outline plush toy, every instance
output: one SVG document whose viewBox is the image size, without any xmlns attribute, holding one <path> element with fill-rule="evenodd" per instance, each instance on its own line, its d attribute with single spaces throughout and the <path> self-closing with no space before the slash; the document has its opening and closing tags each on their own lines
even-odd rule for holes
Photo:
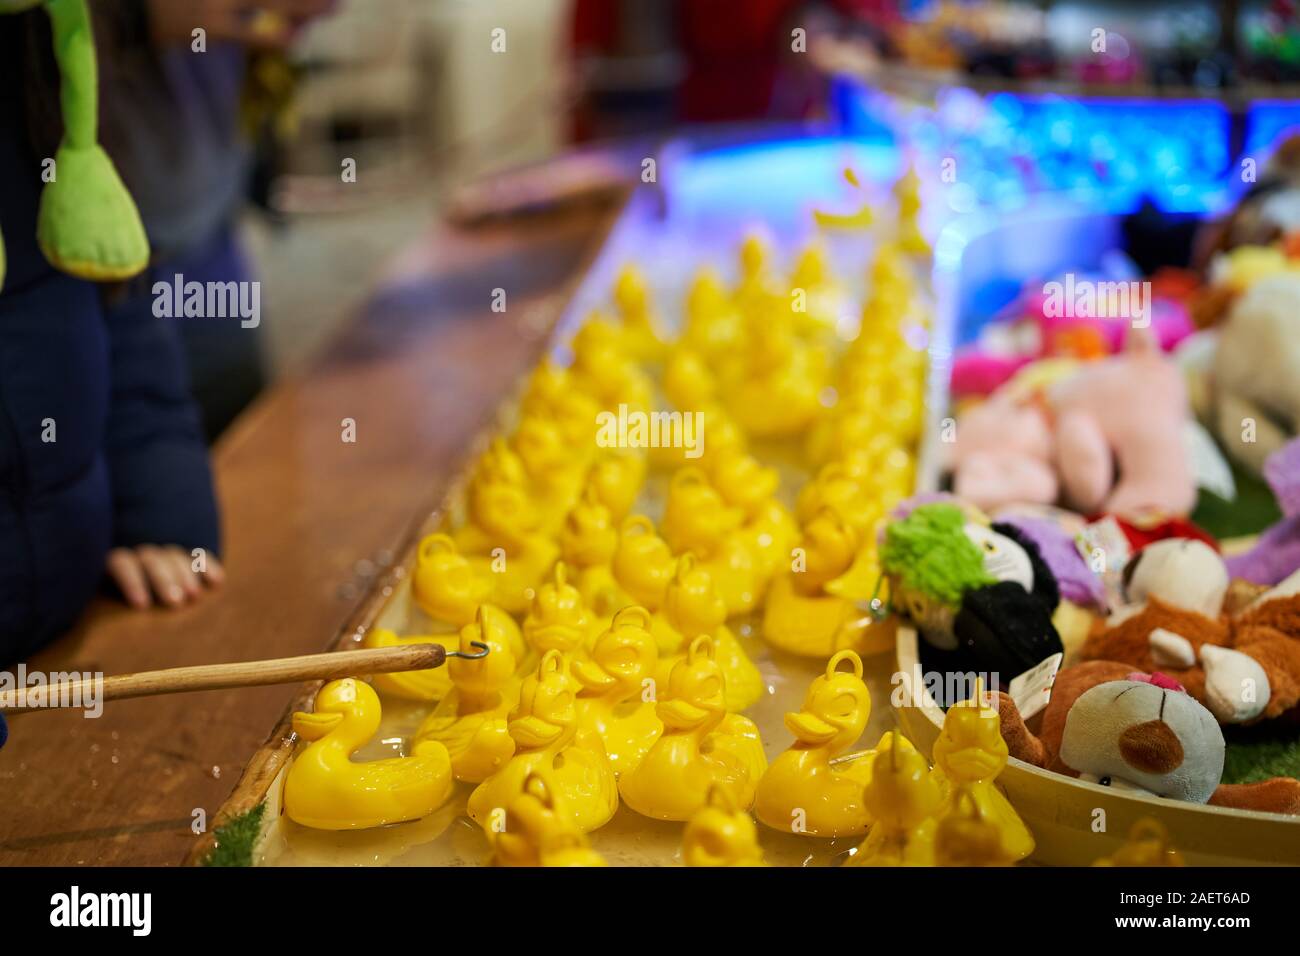
<svg viewBox="0 0 1300 956">
<path fill-rule="evenodd" d="M 1223 610 L 1230 583 L 1223 559 L 1203 542 L 1187 539 L 1166 539 L 1143 548 L 1124 568 L 1125 594 L 1130 603 L 1117 611 L 1085 641 L 1081 659 L 1120 662 L 1132 668 L 1163 671 L 1178 681 L 1223 724 L 1245 724 L 1278 717 L 1300 704 L 1300 573 L 1293 575 L 1230 615 Z"/>
<path fill-rule="evenodd" d="M 1280 521 L 1263 532 L 1254 546 L 1244 553 L 1228 557 L 1226 563 L 1230 575 L 1256 584 L 1274 586 L 1300 568 L 1300 439 L 1293 439 L 1265 460 L 1264 475 L 1283 514 Z"/>
<path fill-rule="evenodd" d="M 1264 469 L 1267 459 L 1294 436 L 1300 423 L 1300 339 L 1296 333 L 1296 317 L 1300 312 L 1300 270 L 1281 273 L 1257 280 L 1230 309 L 1226 322 L 1221 325 L 1213 365 L 1213 425 L 1227 453 L 1258 472 Z"/>
<path fill-rule="evenodd" d="M 1020 297 L 982 328 L 977 342 L 960 350 L 954 359 L 951 375 L 951 392 L 954 397 L 986 396 L 1013 379 L 1017 372 L 1040 360 L 1056 358 L 1087 360 L 1103 358 L 1122 349 L 1129 320 L 1121 317 L 1060 315 L 1074 310 L 1055 310 L 1041 280 L 1029 284 Z M 1175 296 L 1154 294 L 1151 301 L 1150 327 L 1162 351 L 1170 351 L 1195 330 L 1187 308 Z M 1132 279 L 1132 265 L 1124 275 L 1079 276 L 1057 285 L 1125 281 Z"/>
<path fill-rule="evenodd" d="M 13 14 L 44 5 L 52 25 L 54 51 L 60 74 L 64 133 L 41 197 L 37 223 L 38 246 L 49 262 L 62 271 L 91 281 L 120 280 L 137 274 L 149 263 L 149 244 L 137 209 L 110 159 L 97 140 L 98 104 L 97 66 L 87 0 L 0 0 L 0 14 Z M 4 282 L 5 264 L 3 242 L 0 238 L 0 287 Z"/>
<path fill-rule="evenodd" d="M 1006 682 L 1063 648 L 1050 616 L 1060 600 L 1056 581 L 1032 541 L 1010 525 L 991 524 L 949 501 L 932 501 L 900 509 L 900 516 L 885 526 L 880 551 L 881 567 L 890 584 L 891 604 L 916 625 L 924 638 L 927 670 L 987 672 Z"/>
<path fill-rule="evenodd" d="M 1073 373 L 1051 381 L 1037 392 L 1002 389 L 957 420 L 952 460 L 955 493 L 988 511 L 1009 504 L 1051 504 L 1060 496 L 1083 513 L 1105 511 L 1129 518 L 1152 514 L 1186 515 L 1195 504 L 1195 487 L 1184 444 L 1188 410 L 1187 393 L 1177 366 L 1165 357 L 1147 334 L 1129 334 L 1124 351 L 1108 359 L 1080 364 Z"/>
<path fill-rule="evenodd" d="M 1059 671 L 1037 735 L 1028 730 L 1011 696 L 997 693 L 1001 732 L 1012 756 L 1032 765 L 1118 789 L 1219 806 L 1291 814 L 1300 813 L 1300 781 L 1282 777 L 1251 784 L 1221 785 L 1225 745 L 1222 733 L 1212 715 L 1176 682 L 1163 674 L 1136 673 L 1126 664 L 1113 661 L 1091 661 Z"/>
</svg>

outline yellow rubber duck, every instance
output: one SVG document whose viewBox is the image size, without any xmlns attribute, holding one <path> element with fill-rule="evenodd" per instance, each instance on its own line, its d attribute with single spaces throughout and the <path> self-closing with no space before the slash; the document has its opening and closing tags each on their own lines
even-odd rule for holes
<svg viewBox="0 0 1300 956">
<path fill-rule="evenodd" d="M 639 362 L 658 362 L 663 360 L 666 347 L 653 322 L 650 292 L 644 274 L 634 264 L 628 263 L 620 271 L 616 279 L 613 291 L 613 298 L 622 322 L 622 337 L 626 353 Z"/>
<path fill-rule="evenodd" d="M 674 553 L 692 552 L 712 577 L 714 585 L 726 606 L 728 617 L 751 612 L 763 597 L 762 580 L 755 555 L 740 532 L 745 516 L 740 508 L 728 506 L 702 469 L 689 465 L 678 470 L 670 481 L 662 524 L 664 539 Z"/>
<path fill-rule="evenodd" d="M 653 682 L 658 654 L 650 629 L 650 613 L 637 605 L 621 608 L 611 625 L 596 641 L 588 654 L 581 656 L 572 663 L 572 673 L 580 688 L 577 703 L 582 734 L 593 734 L 599 738 L 616 774 L 626 773 L 638 764 L 662 732 L 663 726 L 655 712 Z"/>
<path fill-rule="evenodd" d="M 852 650 L 844 650 L 831 657 L 824 674 L 813 680 L 800 711 L 787 713 L 784 722 L 795 738 L 794 744 L 775 759 L 758 784 L 754 809 L 757 819 L 771 828 L 819 837 L 831 837 L 863 834 L 873 821 L 863 801 L 863 787 L 870 778 L 871 760 L 868 755 L 836 765 L 831 762 L 855 744 L 864 731 L 871 711 L 870 693 L 864 681 L 862 660 Z M 845 663 L 850 667 L 848 671 L 838 669 Z"/>
<path fill-rule="evenodd" d="M 829 337 L 837 330 L 842 315 L 847 314 L 850 301 L 847 291 L 835 278 L 828 248 L 819 240 L 815 239 L 804 246 L 796 258 L 789 281 L 792 292 L 802 292 L 802 309 L 796 312 L 796 329 L 801 335 L 813 337 Z"/>
<path fill-rule="evenodd" d="M 948 812 L 938 821 L 934 836 L 934 865 L 948 867 L 997 867 L 1013 865 L 1017 859 L 1008 849 L 1004 841 L 1002 828 L 995 821 L 984 815 L 970 790 L 955 790 Z"/>
<path fill-rule="evenodd" d="M 796 501 L 795 516 L 801 527 L 806 525 L 825 509 L 831 508 L 850 524 L 861 542 L 869 541 L 876 524 L 884 516 L 874 492 L 878 458 L 869 444 L 820 466 L 814 479 L 806 483 L 800 491 Z"/>
<path fill-rule="evenodd" d="M 857 605 L 859 586 L 843 589 L 856 568 L 864 561 L 857 534 L 835 509 L 826 508 L 805 526 L 798 548 L 788 570 L 773 581 L 764 606 L 763 636 L 773 646 L 801 656 L 825 657 L 848 648 L 863 653 L 888 649 L 879 641 L 869 639 L 886 630 Z M 875 588 L 874 576 L 867 587 Z"/>
<path fill-rule="evenodd" d="M 761 673 L 726 624 L 727 607 L 718 595 L 710 572 L 688 551 L 678 559 L 675 575 L 665 591 L 663 608 L 654 617 L 652 629 L 660 655 L 656 678 L 658 684 L 666 685 L 688 642 L 688 635 L 707 635 L 714 639 L 715 657 L 726 681 L 726 704 L 729 711 L 737 713 L 747 709 L 761 699 L 765 686 Z"/>
<path fill-rule="evenodd" d="M 631 410 L 650 411 L 654 389 L 649 378 L 625 351 L 621 330 L 605 316 L 594 312 L 581 326 L 572 341 L 573 363 L 570 368 L 570 374 L 575 385 L 597 401 L 604 410 L 613 410 L 623 403 Z"/>
<path fill-rule="evenodd" d="M 502 768 L 514 753 L 514 742 L 508 731 L 507 716 L 517 702 L 520 682 L 515 676 L 517 659 L 512 649 L 486 618 L 493 609 L 481 607 L 479 620 L 463 629 L 460 635 L 460 649 L 467 654 L 474 654 L 476 642 L 488 645 L 489 652 L 485 658 L 451 658 L 445 666 L 454 687 L 419 727 L 415 739 L 437 741 L 447 748 L 455 778 L 462 781 L 478 783 Z"/>
<path fill-rule="evenodd" d="M 780 477 L 776 469 L 763 466 L 742 448 L 733 446 L 718 451 L 709 459 L 706 469 L 710 481 L 728 505 L 739 508 L 743 515 L 743 523 L 738 532 L 757 565 L 760 579 L 764 584 L 788 564 L 793 544 L 798 535 L 798 527 L 789 511 L 776 497 L 780 487 Z"/>
<path fill-rule="evenodd" d="M 682 344 L 709 360 L 731 348 L 740 337 L 741 328 L 739 316 L 721 277 L 715 269 L 705 266 L 696 271 L 690 285 L 685 302 L 685 321 L 680 340 Z"/>
<path fill-rule="evenodd" d="M 598 740 L 574 741 L 578 731 L 576 688 L 563 655 L 554 650 L 545 652 L 536 672 L 526 677 L 521 687 L 519 702 L 509 716 L 508 730 L 515 743 L 515 753 L 505 766 L 478 786 L 468 798 L 468 813 L 484 830 L 498 828 L 500 818 L 531 772 L 540 769 L 550 772 L 555 789 L 563 795 L 576 828 L 584 834 L 606 824 L 618 807 L 618 791 L 614 770 Z"/>
<path fill-rule="evenodd" d="M 757 827 L 748 813 L 737 808 L 735 800 L 727 786 L 715 783 L 709 791 L 705 806 L 695 812 L 687 823 L 683 835 L 682 856 L 684 864 L 689 867 L 763 867 L 767 865 L 758 842 Z"/>
<path fill-rule="evenodd" d="M 755 784 L 767 767 L 758 728 L 747 718 L 726 712 L 725 679 L 716 659 L 713 639 L 703 635 L 693 641 L 686 657 L 674 666 L 665 694 L 655 707 L 665 730 L 637 767 L 619 779 L 619 791 L 630 808 L 643 815 L 662 820 L 686 821 L 705 804 L 710 788 L 717 783 L 732 788 L 737 808 L 746 810 L 753 805 Z"/>
<path fill-rule="evenodd" d="M 549 532 L 558 527 L 564 515 L 580 493 L 584 480 L 587 462 L 595 446 L 587 443 L 576 449 L 568 442 L 559 424 L 550 418 L 539 416 L 527 416 L 520 420 L 512 438 L 512 447 L 518 456 L 528 477 L 535 507 L 542 517 L 541 527 Z"/>
<path fill-rule="evenodd" d="M 704 410 L 714 404 L 717 388 L 717 382 L 707 360 L 704 355 L 684 345 L 678 345 L 673 348 L 669 355 L 664 371 L 663 387 L 665 396 L 675 409 L 682 411 Z"/>
<path fill-rule="evenodd" d="M 456 530 L 454 537 L 462 551 L 471 555 L 474 569 L 492 583 L 491 602 L 514 615 L 527 611 L 532 592 L 557 558 L 558 548 L 542 528 L 542 519 L 533 501 L 530 487 L 521 461 L 499 437 L 484 456 L 468 490 L 468 524 Z"/>
<path fill-rule="evenodd" d="M 941 732 L 934 745 L 933 757 L 942 785 L 949 789 L 939 817 L 941 821 L 968 802 L 974 809 L 967 816 L 996 831 L 1004 855 L 1011 861 L 1023 860 L 1033 852 L 1035 845 L 1032 834 L 994 782 L 1008 761 L 1008 748 L 1001 735 L 997 710 L 982 701 L 985 696 L 981 685 L 972 699 L 956 704 L 948 709 Z M 965 828 L 974 832 L 975 825 L 971 824 Z"/>
<path fill-rule="evenodd" d="M 416 744 L 411 756 L 353 763 L 350 755 L 371 739 L 380 725 L 381 707 L 378 696 L 368 684 L 352 677 L 329 682 L 317 694 L 313 713 L 295 712 L 292 721 L 294 732 L 309 744 L 294 760 L 284 782 L 283 803 L 286 814 L 298 824 L 316 829 L 337 830 L 366 828 L 419 819 L 436 810 L 451 794 L 453 779 L 449 755 L 442 744 L 431 741 Z"/>
<path fill-rule="evenodd" d="M 530 378 L 520 405 L 521 417 L 537 416 L 551 419 L 560 429 L 569 445 L 574 448 L 586 448 L 591 446 L 596 432 L 596 417 L 601 408 L 600 403 L 580 388 L 570 372 L 549 358 L 540 363 Z"/>
<path fill-rule="evenodd" d="M 434 533 L 423 538 L 417 551 L 416 568 L 412 583 L 412 596 L 416 604 L 438 624 L 448 627 L 447 633 L 403 637 L 386 628 L 371 628 L 364 637 L 362 647 L 381 648 L 417 643 L 438 643 L 450 649 L 458 643 L 458 630 L 473 623 L 479 608 L 490 599 L 493 583 L 459 552 L 454 541 L 448 534 Z M 446 667 L 420 671 L 373 675 L 373 684 L 382 694 L 409 699 L 435 702 L 443 699 L 451 689 L 449 671 Z M 518 627 L 508 615 L 499 612 L 492 617 L 494 627 L 505 631 L 511 647 L 517 650 L 523 647 L 523 640 Z"/>
<path fill-rule="evenodd" d="M 416 567 L 412 583 L 412 595 L 417 605 L 436 621 L 443 622 L 458 629 L 472 623 L 481 604 L 488 603 L 492 588 L 491 580 L 476 570 L 468 559 L 460 553 L 452 537 L 441 532 L 424 536 L 417 550 Z"/>
<path fill-rule="evenodd" d="M 570 659 L 599 633 L 594 615 L 586 606 L 578 589 L 569 583 L 567 568 L 563 561 L 557 561 L 548 580 L 537 589 L 523 625 L 523 635 L 532 652 L 527 665 L 529 670 L 540 656 L 550 651 L 556 651 Z"/>
<path fill-rule="evenodd" d="M 375 687 L 384 694 L 411 700 L 434 702 L 443 701 L 453 689 L 452 674 L 454 670 L 450 665 L 426 670 L 374 675 L 372 679 Z M 494 605 L 480 605 L 478 616 L 468 627 L 476 629 L 487 636 L 477 639 L 498 643 L 507 648 L 515 661 L 522 660 L 527 648 L 518 626 L 510 616 Z M 400 637 L 390 630 L 382 628 L 371 628 L 361 643 L 364 648 L 378 648 L 427 643 L 440 643 L 449 651 L 458 645 L 464 649 L 463 628 L 460 635 L 454 634 Z"/>
<path fill-rule="evenodd" d="M 875 823 L 852 857 L 843 864 L 852 867 L 901 866 L 935 866 L 934 849 L 935 816 L 944 799 L 925 759 L 907 740 L 891 732 L 884 735 L 876 749 L 869 780 L 864 790 L 864 804 Z"/>
<path fill-rule="evenodd" d="M 772 264 L 772 248 L 768 237 L 756 229 L 745 236 L 738 249 L 739 281 L 734 293 L 734 301 L 743 313 L 764 302 L 776 292 Z"/>
<path fill-rule="evenodd" d="M 658 535 L 651 519 L 642 515 L 631 515 L 623 522 L 611 566 L 614 577 L 620 588 L 632 597 L 635 603 L 653 612 L 661 607 L 666 589 L 676 570 L 676 560 L 668 544 Z"/>
<path fill-rule="evenodd" d="M 915 256 L 930 256 L 932 249 L 920 230 L 918 220 L 922 203 L 920 193 L 920 181 L 913 167 L 909 166 L 905 173 L 894 185 L 893 191 L 898 204 L 898 235 L 896 240 L 902 251 Z"/>
<path fill-rule="evenodd" d="M 769 314 L 760 321 L 748 324 L 744 352 L 738 356 L 736 367 L 724 376 L 726 387 L 722 390 L 728 409 L 745 431 L 754 437 L 791 438 L 803 433 L 823 411 L 822 395 L 829 382 L 828 363 L 824 348 L 805 343 L 796 338 L 788 323 L 775 320 Z M 782 298 L 778 309 L 789 309 Z"/>
<path fill-rule="evenodd" d="M 643 485 L 646 473 L 646 461 L 644 456 L 634 451 L 608 451 L 593 463 L 586 477 L 585 491 L 590 491 L 601 504 L 608 508 L 613 522 L 621 522 L 627 517 L 635 503 Z"/>
<path fill-rule="evenodd" d="M 524 781 L 520 792 L 506 808 L 501 832 L 489 831 L 493 847 L 492 865 L 506 867 L 602 867 L 607 865 L 604 859 L 591 848 L 584 834 L 573 825 L 573 817 L 559 788 L 554 785 L 547 771 L 539 768 L 530 772 Z"/>
<path fill-rule="evenodd" d="M 1155 818 L 1145 816 L 1134 823 L 1126 841 L 1112 856 L 1099 858 L 1092 865 L 1098 867 L 1138 866 L 1143 867 L 1181 867 L 1186 865 L 1182 855 L 1172 846 L 1167 828 Z"/>
<path fill-rule="evenodd" d="M 619 538 L 618 527 L 608 507 L 600 500 L 596 491 L 589 482 L 582 498 L 569 513 L 560 532 L 561 560 L 572 570 L 574 585 L 597 621 L 606 626 L 617 610 L 635 602 L 615 581 L 611 566 Z"/>
</svg>

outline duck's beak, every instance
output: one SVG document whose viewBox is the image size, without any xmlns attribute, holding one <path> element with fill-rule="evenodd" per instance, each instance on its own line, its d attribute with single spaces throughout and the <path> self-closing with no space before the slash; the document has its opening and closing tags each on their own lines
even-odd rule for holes
<svg viewBox="0 0 1300 956">
<path fill-rule="evenodd" d="M 700 724 L 709 717 L 710 712 L 683 699 L 677 698 L 659 702 L 656 708 L 657 714 L 664 723 L 683 728 L 690 728 Z"/>
<path fill-rule="evenodd" d="M 561 728 L 533 715 L 529 715 L 511 721 L 508 726 L 508 733 L 522 746 L 532 748 L 543 747 L 555 741 L 563 732 Z"/>
<path fill-rule="evenodd" d="M 792 734 L 801 741 L 817 745 L 826 743 L 833 739 L 839 732 L 838 728 L 813 713 L 807 711 L 787 712 L 784 719 L 785 724 Z"/>
<path fill-rule="evenodd" d="M 571 663 L 571 673 L 584 688 L 598 690 L 606 690 L 616 685 L 616 679 L 589 659 L 580 659 Z"/>
<path fill-rule="evenodd" d="M 317 713 L 295 712 L 292 719 L 292 728 L 299 737 L 307 741 L 313 741 L 320 740 L 336 728 L 342 720 L 342 714 L 335 712 Z"/>
</svg>

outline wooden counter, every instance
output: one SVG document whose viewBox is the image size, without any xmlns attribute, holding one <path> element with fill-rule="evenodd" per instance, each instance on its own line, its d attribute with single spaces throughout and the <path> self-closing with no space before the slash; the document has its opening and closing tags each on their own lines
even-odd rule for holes
<svg viewBox="0 0 1300 956">
<path fill-rule="evenodd" d="M 31 669 L 119 672 L 316 652 L 330 644 L 356 613 L 370 579 L 389 562 L 410 530 L 436 505 L 475 432 L 489 420 L 499 400 L 536 359 L 549 329 L 617 214 L 616 204 L 594 205 L 464 234 L 438 229 L 402 262 L 365 309 L 304 373 L 278 384 L 236 422 L 213 452 L 225 532 L 228 581 L 220 591 L 188 609 L 133 612 L 105 601 L 93 607 L 79 627 L 28 663 Z M 291 686 L 112 702 L 97 720 L 75 711 L 13 716 L 10 742 L 0 753 L 0 865 L 180 864 L 195 840 L 196 809 L 210 819 L 297 689 Z M 506 312 L 490 311 L 494 288 L 507 290 Z M 356 420 L 356 443 L 342 441 L 342 419 Z"/>
</svg>

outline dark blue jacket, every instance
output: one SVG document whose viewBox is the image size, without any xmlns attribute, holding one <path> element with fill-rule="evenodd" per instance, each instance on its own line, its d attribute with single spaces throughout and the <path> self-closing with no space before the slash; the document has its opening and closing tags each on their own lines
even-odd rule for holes
<svg viewBox="0 0 1300 956">
<path fill-rule="evenodd" d="M 72 624 L 103 582 L 105 557 L 111 546 L 156 543 L 219 551 L 218 522 L 206 450 L 186 378 L 176 329 L 170 320 L 153 317 L 149 275 L 125 287 L 103 288 L 53 270 L 36 247 L 36 216 L 41 187 L 40 160 L 30 145 L 19 50 L 0 28 L 0 87 L 8 91 L 0 100 L 0 224 L 8 257 L 8 273 L 0 293 L 0 667 L 21 660 Z"/>
</svg>

